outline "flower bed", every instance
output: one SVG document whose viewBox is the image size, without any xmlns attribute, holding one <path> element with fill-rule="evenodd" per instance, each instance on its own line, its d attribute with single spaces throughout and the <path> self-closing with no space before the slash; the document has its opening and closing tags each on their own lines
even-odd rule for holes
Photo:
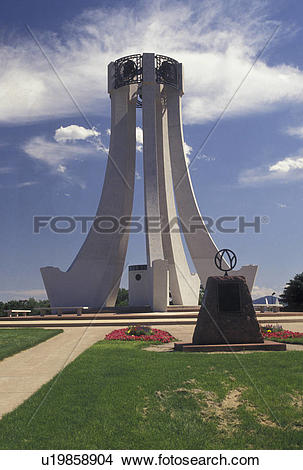
<svg viewBox="0 0 303 470">
<path fill-rule="evenodd" d="M 142 341 L 144 342 L 149 341 L 161 343 L 166 343 L 171 342 L 177 340 L 169 333 L 165 331 L 157 329 L 139 325 L 135 325 L 123 329 L 115 330 L 105 336 L 105 340 L 133 341 Z"/>
<path fill-rule="evenodd" d="M 302 338 L 302 344 L 303 342 L 303 333 L 297 332 L 293 332 L 289 330 L 284 330 L 281 326 L 277 325 L 275 326 L 271 325 L 261 326 L 261 331 L 264 338 L 269 340 L 287 342 L 287 340 L 290 340 L 290 342 L 294 342 L 291 340 L 295 340 L 301 338 Z"/>
</svg>

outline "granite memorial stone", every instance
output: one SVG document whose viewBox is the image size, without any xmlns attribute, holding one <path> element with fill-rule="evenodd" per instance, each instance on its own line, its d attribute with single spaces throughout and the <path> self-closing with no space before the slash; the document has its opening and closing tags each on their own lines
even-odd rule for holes
<svg viewBox="0 0 303 470">
<path fill-rule="evenodd" d="M 193 337 L 193 344 L 205 345 L 217 344 L 262 343 L 264 342 L 256 316 L 249 290 L 244 277 L 240 276 L 226 276 L 210 276 L 207 281 L 206 288 L 201 308 L 198 317 Z"/>
</svg>

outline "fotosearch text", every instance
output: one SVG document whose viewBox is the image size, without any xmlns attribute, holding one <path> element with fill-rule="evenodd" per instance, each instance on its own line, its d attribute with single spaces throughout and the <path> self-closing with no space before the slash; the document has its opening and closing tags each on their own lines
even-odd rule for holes
<svg viewBox="0 0 303 470">
<path fill-rule="evenodd" d="M 33 219 L 33 230 L 34 234 L 39 234 L 46 229 L 58 234 L 69 234 L 78 230 L 83 234 L 87 234 L 90 229 L 98 233 L 108 234 L 119 233 L 173 233 L 182 231 L 184 233 L 195 233 L 198 231 L 206 231 L 209 233 L 244 233 L 248 231 L 255 233 L 261 233 L 261 228 L 263 224 L 268 224 L 270 220 L 268 216 L 254 216 L 250 219 L 242 215 L 229 215 L 221 216 L 216 219 L 207 216 L 203 217 L 204 223 L 197 217 L 192 217 L 189 223 L 184 223 L 181 218 L 176 217 L 167 222 L 159 217 L 127 216 L 123 216 L 119 218 L 109 215 L 96 217 L 79 215 L 75 216 L 59 215 L 55 216 L 45 215 L 36 215 Z"/>
</svg>

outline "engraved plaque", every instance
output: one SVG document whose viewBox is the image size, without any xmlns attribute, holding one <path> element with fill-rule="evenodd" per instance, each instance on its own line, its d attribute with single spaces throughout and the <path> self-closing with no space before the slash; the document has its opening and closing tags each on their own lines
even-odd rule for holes
<svg viewBox="0 0 303 470">
<path fill-rule="evenodd" d="M 219 312 L 226 313 L 241 313 L 241 303 L 239 285 L 238 283 L 228 282 L 222 282 L 218 284 L 218 294 Z"/>
</svg>

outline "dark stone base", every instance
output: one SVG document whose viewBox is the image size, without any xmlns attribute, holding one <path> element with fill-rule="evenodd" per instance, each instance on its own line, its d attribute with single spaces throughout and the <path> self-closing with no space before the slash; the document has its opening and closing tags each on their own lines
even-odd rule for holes
<svg viewBox="0 0 303 470">
<path fill-rule="evenodd" d="M 218 276 L 208 278 L 202 305 L 199 313 L 195 330 L 193 336 L 192 344 L 203 345 L 216 345 L 258 343 L 263 343 L 263 339 L 252 302 L 251 296 L 244 277 L 236 276 Z"/>
<path fill-rule="evenodd" d="M 206 345 L 200 345 L 189 343 L 175 343 L 174 347 L 175 351 L 192 352 L 227 352 L 250 351 L 286 351 L 286 343 L 281 343 L 269 341 L 264 341 L 264 343 L 258 343 L 236 344 L 228 344 Z"/>
</svg>

